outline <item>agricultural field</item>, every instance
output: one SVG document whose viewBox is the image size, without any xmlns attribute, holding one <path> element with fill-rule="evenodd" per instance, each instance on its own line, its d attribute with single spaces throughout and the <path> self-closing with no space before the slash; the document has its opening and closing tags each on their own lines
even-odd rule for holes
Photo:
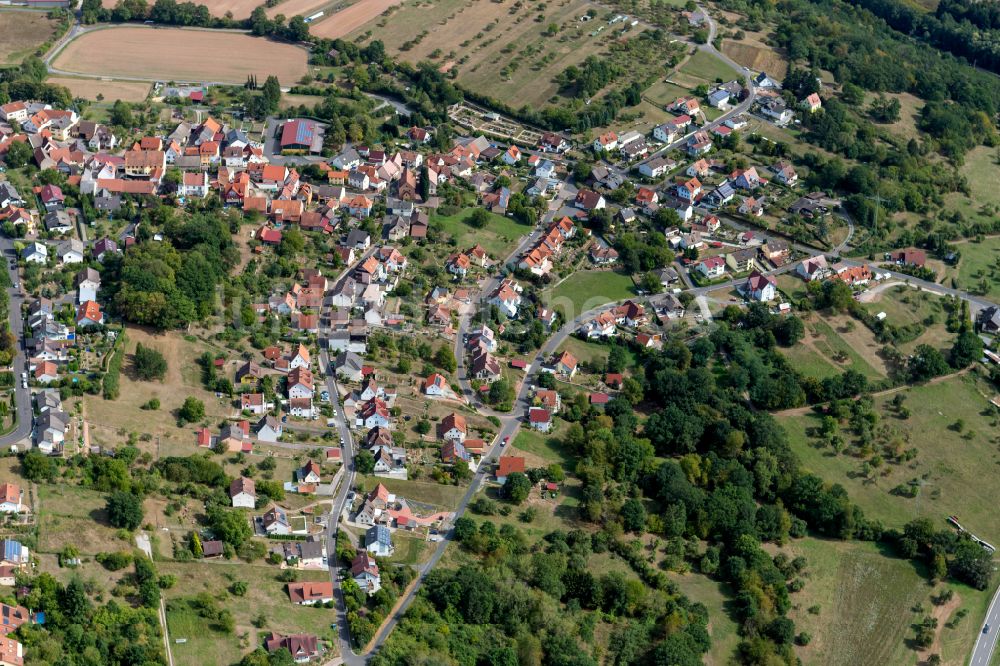
<svg viewBox="0 0 1000 666">
<path fill-rule="evenodd" d="M 0 32 L 0 65 L 15 64 L 19 63 L 26 57 L 31 55 L 42 45 L 55 37 L 59 22 L 48 18 L 45 12 L 33 12 L 18 10 L 0 11 L 0 24 L 3 28 Z"/>
<path fill-rule="evenodd" d="M 712 55 L 706 52 L 698 50 L 679 68 L 678 73 L 701 81 L 707 84 L 712 84 L 718 80 L 727 81 L 739 77 L 740 73 Z"/>
<path fill-rule="evenodd" d="M 989 389 L 972 374 L 945 378 L 935 383 L 879 395 L 874 404 L 880 418 L 875 430 L 876 443 L 885 443 L 889 450 L 914 450 L 915 456 L 906 463 L 889 462 L 891 456 L 883 454 L 885 462 L 873 469 L 861 456 L 863 449 L 855 444 L 853 430 L 844 422 L 837 430 L 847 447 L 838 455 L 831 445 L 811 434 L 821 423 L 815 413 L 779 415 L 792 447 L 806 468 L 832 483 L 839 483 L 846 488 L 851 499 L 862 507 L 868 517 L 882 520 L 887 527 L 899 528 L 914 517 L 927 517 L 943 528 L 946 515 L 958 514 L 965 525 L 990 542 L 1000 540 L 1000 521 L 993 507 L 998 488 L 989 470 L 1000 464 L 995 435 L 997 423 L 996 411 L 984 395 Z M 899 393 L 909 414 L 902 414 L 889 403 Z M 906 497 L 902 490 L 915 488 L 915 497 Z"/>
<path fill-rule="evenodd" d="M 251 73 L 263 78 L 274 74 L 282 83 L 289 84 L 299 80 L 307 71 L 307 53 L 298 47 L 240 33 L 171 28 L 152 28 L 129 26 L 94 30 L 75 38 L 60 51 L 53 62 L 53 68 L 79 74 L 110 77 L 135 77 L 159 80 L 243 83 Z M 108 43 L 117 44 L 115 49 L 103 48 Z M 241 58 L 229 57 L 234 53 L 241 53 Z"/>
<path fill-rule="evenodd" d="M 793 608 L 789 615 L 795 622 L 797 630 L 809 633 L 813 637 L 808 646 L 795 648 L 802 662 L 843 666 L 858 664 L 882 664 L 888 666 L 901 666 L 924 662 L 917 659 L 918 654 L 910 649 L 908 640 L 914 636 L 912 625 L 931 613 L 940 620 L 936 652 L 942 655 L 945 664 L 959 666 L 965 663 L 976 635 L 975 626 L 988 604 L 989 594 L 956 584 L 932 588 L 910 562 L 892 557 L 871 543 L 828 540 L 809 537 L 794 542 L 781 550 L 791 558 L 805 556 L 804 589 L 791 595 Z M 929 598 L 947 587 L 953 589 L 955 596 L 949 604 L 934 607 Z M 946 626 L 961 606 L 970 614 L 952 628 Z M 922 605 L 923 612 L 913 612 L 918 604 Z"/>
<path fill-rule="evenodd" d="M 142 82 L 120 81 L 110 81 L 82 78 L 52 76 L 47 79 L 47 83 L 64 86 L 69 89 L 73 96 L 91 100 L 98 100 L 99 95 L 102 101 L 112 102 L 119 100 L 130 102 L 140 102 L 145 100 L 150 91 L 150 84 Z"/>
<path fill-rule="evenodd" d="M 327 11 L 328 16 L 321 19 L 310 26 L 310 32 L 315 36 L 331 39 L 343 38 L 376 18 L 391 8 L 400 4 L 403 0 L 359 0 L 344 9 L 335 12 Z M 292 0 L 289 5 L 294 4 L 304 6 L 311 5 L 311 9 L 295 12 L 304 15 L 309 15 L 323 6 L 323 4 L 317 4 L 315 0 L 308 0 L 304 2 L 299 0 Z"/>
<path fill-rule="evenodd" d="M 451 215 L 432 214 L 430 218 L 430 225 L 442 231 L 455 241 L 457 249 L 467 249 L 479 243 L 494 260 L 503 260 L 514 250 L 519 239 L 530 232 L 532 228 L 519 224 L 511 218 L 490 213 L 489 221 L 484 228 L 478 229 L 466 223 L 465 220 L 475 208 L 470 208 Z"/>
<path fill-rule="evenodd" d="M 565 320 L 569 321 L 582 313 L 607 303 L 626 299 L 634 295 L 634 283 L 630 277 L 611 271 L 588 270 L 590 271 L 577 271 L 544 293 L 544 301 L 546 305 L 561 313 Z"/>
<path fill-rule="evenodd" d="M 350 35 L 355 41 L 382 40 L 390 54 L 414 63 L 429 59 L 440 64 L 442 70 L 456 69 L 459 83 L 519 108 L 524 105 L 537 108 L 557 100 L 558 88 L 555 78 L 570 65 L 578 65 L 590 55 L 608 55 L 613 43 L 633 39 L 640 34 L 638 27 L 623 34 L 621 24 L 609 25 L 603 18 L 609 10 L 586 0 L 564 0 L 541 7 L 507 0 L 500 2 L 476 2 L 469 0 L 440 0 L 436 2 L 407 3 L 389 14 L 365 25 Z M 623 52 L 612 56 L 631 76 L 640 77 L 652 72 L 661 75 L 667 57 L 639 57 Z M 313 34 L 325 36 L 322 22 L 312 28 Z M 594 20 L 580 21 L 590 9 L 596 12 Z"/>
<path fill-rule="evenodd" d="M 970 241 L 961 243 L 956 246 L 962 254 L 957 269 L 958 281 L 963 289 L 975 290 L 978 294 L 980 284 L 984 279 L 988 288 L 986 294 L 993 299 L 1000 299 L 1000 274 L 998 274 L 998 259 L 1000 259 L 1000 237 L 991 237 L 980 242 Z M 956 269 L 949 269 L 950 274 L 956 273 Z"/>
</svg>

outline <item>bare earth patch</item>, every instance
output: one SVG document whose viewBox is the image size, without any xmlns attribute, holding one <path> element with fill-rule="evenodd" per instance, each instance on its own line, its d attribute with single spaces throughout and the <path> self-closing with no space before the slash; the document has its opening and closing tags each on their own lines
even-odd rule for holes
<svg viewBox="0 0 1000 666">
<path fill-rule="evenodd" d="M 360 1 L 335 14 L 311 26 L 310 31 L 314 36 L 332 39 L 343 37 L 377 17 L 391 7 L 400 4 L 402 0 L 360 0 Z"/>
<path fill-rule="evenodd" d="M 150 91 L 150 84 L 142 82 L 106 81 L 68 77 L 50 77 L 45 81 L 52 84 L 64 86 L 69 89 L 73 96 L 85 99 L 96 100 L 98 94 L 103 95 L 103 99 L 107 101 L 121 100 L 127 102 L 139 102 L 144 100 Z"/>
<path fill-rule="evenodd" d="M 251 73 L 263 78 L 273 74 L 283 83 L 289 84 L 300 79 L 307 71 L 307 53 L 301 48 L 239 33 L 169 28 L 152 28 L 129 26 L 91 31 L 73 40 L 59 54 L 53 63 L 55 69 L 98 76 L 165 80 L 242 83 Z"/>
</svg>

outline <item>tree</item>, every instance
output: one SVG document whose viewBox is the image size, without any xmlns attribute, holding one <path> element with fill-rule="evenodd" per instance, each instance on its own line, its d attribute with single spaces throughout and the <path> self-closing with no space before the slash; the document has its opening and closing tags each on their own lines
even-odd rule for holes
<svg viewBox="0 0 1000 666">
<path fill-rule="evenodd" d="M 288 257 L 294 257 L 303 251 L 305 246 L 305 239 L 302 233 L 297 228 L 293 227 L 284 232 L 282 238 L 278 251 L 281 256 Z"/>
<path fill-rule="evenodd" d="M 624 528 L 628 531 L 639 533 L 645 531 L 646 517 L 646 512 L 645 508 L 640 500 L 636 498 L 629 498 L 624 503 L 620 512 Z"/>
<path fill-rule="evenodd" d="M 908 363 L 908 372 L 911 382 L 917 383 L 926 381 L 934 377 L 945 374 L 948 370 L 948 365 L 943 356 L 936 348 L 923 343 L 916 348 Z"/>
<path fill-rule="evenodd" d="M 49 481 L 55 478 L 58 466 L 54 459 L 41 453 L 38 449 L 32 448 L 27 451 L 21 458 L 21 467 L 22 475 L 29 480 L 34 481 Z"/>
<path fill-rule="evenodd" d="M 185 400 L 178 412 L 179 420 L 183 423 L 192 423 L 197 422 L 204 418 L 205 414 L 205 410 L 204 403 L 196 398 L 189 396 Z"/>
<path fill-rule="evenodd" d="M 131 530 L 135 530 L 141 525 L 143 518 L 142 500 L 133 493 L 125 491 L 116 491 L 107 499 L 106 508 L 110 524 L 115 527 Z"/>
<path fill-rule="evenodd" d="M 971 330 L 965 330 L 958 335 L 949 353 L 948 361 L 952 368 L 957 369 L 961 369 L 966 367 L 977 361 L 982 357 L 983 349 L 983 344 L 981 338 Z"/>
<path fill-rule="evenodd" d="M 464 218 L 465 223 L 475 228 L 483 228 L 490 222 L 490 214 L 485 209 L 477 208 Z"/>
<path fill-rule="evenodd" d="M 200 559 L 203 555 L 203 547 L 201 539 L 199 535 L 196 531 L 192 531 L 189 538 L 189 547 L 193 556 Z"/>
<path fill-rule="evenodd" d="M 530 492 L 532 484 L 526 475 L 520 472 L 512 472 L 507 476 L 504 484 L 501 490 L 503 496 L 516 504 L 522 503 L 528 496 Z"/>
<path fill-rule="evenodd" d="M 208 514 L 210 527 L 215 536 L 236 549 L 252 536 L 252 531 L 249 523 L 241 513 L 224 509 L 220 507 L 214 507 Z"/>
<path fill-rule="evenodd" d="M 162 353 L 155 349 L 138 342 L 134 357 L 135 369 L 138 377 L 143 380 L 148 381 L 155 379 L 163 381 L 167 368 L 167 362 Z"/>
<path fill-rule="evenodd" d="M 438 349 L 435 354 L 435 362 L 440 369 L 446 372 L 454 372 L 457 367 L 457 361 L 453 349 L 449 346 L 446 345 L 439 348 Z"/>
<path fill-rule="evenodd" d="M 991 555 L 979 545 L 969 540 L 963 540 L 957 545 L 951 565 L 952 574 L 958 579 L 978 589 L 983 590 L 989 586 L 993 569 Z"/>
<path fill-rule="evenodd" d="M 33 157 L 33 153 L 30 146 L 27 142 L 17 141 L 13 141 L 10 145 L 5 157 L 5 161 L 8 167 L 13 168 L 21 168 L 28 164 Z"/>
<path fill-rule="evenodd" d="M 116 100 L 112 108 L 110 114 L 110 120 L 113 125 L 125 128 L 132 128 L 135 123 L 130 104 L 121 100 Z"/>
<path fill-rule="evenodd" d="M 278 109 L 281 97 L 281 86 L 276 76 L 268 76 L 261 90 L 265 108 L 268 114 L 274 114 Z"/>
<path fill-rule="evenodd" d="M 355 466 L 358 473 L 365 474 L 370 474 L 374 471 L 375 461 L 374 455 L 368 450 L 361 450 L 355 457 Z"/>
</svg>

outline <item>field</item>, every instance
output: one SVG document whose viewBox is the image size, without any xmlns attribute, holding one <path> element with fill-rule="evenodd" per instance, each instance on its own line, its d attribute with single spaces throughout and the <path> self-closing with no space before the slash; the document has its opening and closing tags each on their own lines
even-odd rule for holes
<svg viewBox="0 0 1000 666">
<path fill-rule="evenodd" d="M 68 544 L 76 545 L 82 555 L 93 555 L 99 552 L 130 548 L 130 543 L 117 540 L 117 531 L 108 525 L 105 510 L 106 497 L 103 493 L 68 485 L 41 485 L 38 492 L 41 509 L 39 516 L 39 552 L 58 553 Z"/>
<path fill-rule="evenodd" d="M 803 663 L 843 666 L 858 664 L 880 664 L 888 666 L 900 666 L 918 663 L 917 653 L 907 647 L 907 640 L 913 636 L 912 624 L 931 612 L 930 596 L 933 590 L 910 562 L 888 556 L 871 543 L 824 540 L 810 537 L 792 542 L 784 551 L 791 557 L 802 555 L 806 557 L 805 586 L 802 591 L 791 595 L 793 609 L 788 615 L 795 621 L 797 630 L 810 633 L 813 639 L 807 647 L 796 648 Z M 942 626 L 941 635 L 945 663 L 958 665 L 964 663 L 962 658 L 952 661 L 949 653 L 963 646 L 966 660 L 975 636 L 974 625 L 981 613 L 982 601 L 987 595 L 956 584 L 956 598 L 970 610 L 970 616 L 954 630 Z M 912 609 L 918 603 L 923 603 L 924 613 L 914 613 Z M 948 617 L 942 617 L 939 625 L 944 625 Z M 816 614 L 807 610 L 819 606 Z"/>
<path fill-rule="evenodd" d="M 331 39 L 342 38 L 374 19 L 390 8 L 400 4 L 403 0 L 359 0 L 359 1 L 329 16 L 310 26 L 310 33 L 316 36 Z M 291 0 L 291 3 L 304 6 L 308 4 L 317 9 L 323 5 L 316 5 L 315 0 L 309 0 L 309 2 L 299 2 L 299 0 Z"/>
<path fill-rule="evenodd" d="M 423 481 L 404 480 L 362 476 L 358 482 L 365 492 L 369 491 L 381 483 L 391 492 L 413 501 L 431 505 L 443 510 L 454 510 L 467 488 L 463 486 L 446 485 L 437 483 L 431 480 Z"/>
<path fill-rule="evenodd" d="M 478 229 L 468 224 L 463 220 L 474 210 L 470 208 L 448 216 L 433 214 L 430 219 L 430 224 L 447 234 L 455 240 L 459 249 L 467 249 L 479 243 L 494 260 L 501 261 L 515 248 L 519 239 L 530 232 L 530 228 L 519 224 L 511 218 L 490 213 L 490 220 L 484 228 Z"/>
<path fill-rule="evenodd" d="M 437 0 L 432 2 L 406 3 L 385 17 L 370 22 L 350 35 L 354 40 L 380 39 L 390 53 L 412 63 L 430 59 L 445 69 L 455 69 L 460 84 L 515 106 L 539 107 L 551 102 L 559 91 L 555 78 L 571 65 L 578 65 L 589 56 L 607 55 L 612 43 L 624 38 L 621 25 L 610 26 L 600 18 L 584 22 L 579 20 L 590 9 L 596 10 L 599 18 L 608 10 L 587 0 L 562 0 L 553 3 L 481 2 L 470 0 Z M 613 57 L 626 64 L 624 71 L 637 76 L 648 71 L 662 72 L 664 57 L 636 57 L 625 53 Z M 329 37 L 323 27 L 329 20 L 312 27 L 313 34 Z M 640 33 L 637 28 L 627 34 L 632 39 Z M 665 42 L 657 48 L 673 48 Z M 549 34 L 550 26 L 555 26 L 555 34 Z"/>
<path fill-rule="evenodd" d="M 917 291 L 905 286 L 901 285 L 883 291 L 864 303 L 864 308 L 871 314 L 886 313 L 886 322 L 899 326 L 920 323 L 925 326 L 924 332 L 914 340 L 898 346 L 904 354 L 912 353 L 915 347 L 922 344 L 928 344 L 943 350 L 950 345 L 953 335 L 947 331 L 946 324 L 947 314 L 944 310 L 941 298 L 927 292 Z"/>
<path fill-rule="evenodd" d="M 822 316 L 814 314 L 804 319 L 807 334 L 797 346 L 804 346 L 820 355 L 835 367 L 843 370 L 853 369 L 863 374 L 871 380 L 884 379 L 886 375 L 884 362 L 878 357 L 877 352 L 882 345 L 878 344 L 869 330 L 862 324 L 847 316 Z"/>
<path fill-rule="evenodd" d="M 884 97 L 897 99 L 900 103 L 900 119 L 894 123 L 883 124 L 879 123 L 877 126 L 885 128 L 904 139 L 919 138 L 917 124 L 923 104 L 922 100 L 910 93 L 888 93 Z M 865 107 L 869 106 L 878 96 L 874 94 L 866 95 Z"/>
<path fill-rule="evenodd" d="M 952 193 L 945 196 L 945 208 L 960 211 L 966 215 L 974 218 L 993 219 L 992 211 L 1000 205 L 1000 188 L 996 187 L 997 178 L 1000 173 L 1000 166 L 997 161 L 995 149 L 984 146 L 978 146 L 966 154 L 959 171 L 967 180 L 970 191 L 969 196 L 962 193 Z"/>
<path fill-rule="evenodd" d="M 891 441 L 899 440 L 903 449 L 916 449 L 916 456 L 909 462 L 884 464 L 867 478 L 861 458 L 850 455 L 860 449 L 853 445 L 839 455 L 807 434 L 807 430 L 819 426 L 819 419 L 813 414 L 780 417 L 792 447 L 805 467 L 830 482 L 843 484 L 851 498 L 863 508 L 867 516 L 881 520 L 889 527 L 898 528 L 915 517 L 931 517 L 937 526 L 944 527 L 946 515 L 958 514 L 965 525 L 988 541 L 1000 541 L 1000 517 L 994 509 L 993 499 L 998 491 L 992 471 L 1000 462 L 994 436 L 996 425 L 991 406 L 980 391 L 981 387 L 973 375 L 964 375 L 902 391 L 910 416 L 904 419 L 887 407 L 892 395 L 877 397 L 876 407 L 881 416 L 876 432 L 883 427 Z M 912 481 L 918 486 L 917 497 L 910 498 L 892 493 L 892 489 Z M 850 445 L 854 435 L 845 424 L 839 434 Z M 964 422 L 961 433 L 956 426 L 958 421 Z"/>
<path fill-rule="evenodd" d="M 740 74 L 723 62 L 706 52 L 698 50 L 694 53 L 680 69 L 679 73 L 711 83 L 715 82 L 719 79 L 726 81 L 739 77 Z"/>
<path fill-rule="evenodd" d="M 285 84 L 290 84 L 300 79 L 307 71 L 307 53 L 298 47 L 238 33 L 170 28 L 150 28 L 131 26 L 90 31 L 68 43 L 55 59 L 52 66 L 58 69 L 97 76 L 148 78 L 152 80 L 242 83 L 250 73 L 263 77 L 272 74 Z M 104 48 L 109 43 L 115 43 L 115 49 Z M 230 57 L 234 53 L 241 53 L 239 58 Z"/>
<path fill-rule="evenodd" d="M 958 278 L 962 289 L 974 289 L 978 292 L 979 282 L 985 278 L 988 288 L 988 295 L 994 299 L 1000 298 L 1000 275 L 996 273 L 1000 251 L 1000 237 L 990 237 L 979 243 L 971 241 L 956 245 L 962 254 L 958 267 Z"/>
<path fill-rule="evenodd" d="M 626 299 L 634 294 L 634 284 L 630 277 L 611 271 L 577 271 L 544 294 L 544 301 L 548 306 L 561 313 L 568 322 L 582 313 L 606 303 Z"/>
<path fill-rule="evenodd" d="M 677 584 L 680 592 L 692 601 L 704 604 L 709 614 L 709 622 L 708 629 L 711 640 L 711 648 L 704 658 L 705 666 L 723 666 L 729 663 L 739 641 L 739 626 L 732 618 L 730 609 L 732 592 L 726 585 L 703 575 L 695 574 L 672 574 L 669 579 Z"/>
<path fill-rule="evenodd" d="M 785 54 L 765 43 L 766 36 L 760 33 L 746 33 L 746 38 L 740 41 L 725 39 L 721 51 L 739 64 L 747 67 L 753 71 L 763 71 L 780 79 L 784 78 L 788 68 L 788 62 Z"/>
<path fill-rule="evenodd" d="M 150 84 L 142 82 L 116 81 L 108 81 L 68 77 L 48 77 L 47 83 L 64 86 L 68 88 L 74 97 L 92 100 L 96 100 L 98 95 L 102 95 L 104 101 L 111 102 L 118 100 L 130 102 L 140 102 L 146 98 L 150 90 Z"/>
<path fill-rule="evenodd" d="M 41 45 L 53 38 L 57 27 L 57 22 L 48 18 L 44 12 L 14 11 L 0 11 L 0 23 L 4 27 L 0 31 L 0 65 L 7 64 L 17 64 L 26 57 L 33 54 Z"/>
<path fill-rule="evenodd" d="M 185 637 L 187 642 L 180 644 L 172 643 L 171 648 L 177 666 L 198 666 L 202 664 L 235 664 L 243 653 L 253 649 L 258 631 L 250 622 L 260 614 L 266 618 L 265 631 L 310 633 L 325 638 L 332 638 L 331 624 L 336 618 L 333 610 L 294 605 L 288 599 L 284 583 L 277 581 L 278 567 L 263 565 L 217 561 L 182 563 L 157 563 L 159 574 L 173 574 L 177 576 L 177 584 L 162 593 L 168 605 L 167 617 L 171 641 Z M 235 634 L 229 635 L 216 631 L 188 604 L 188 600 L 205 591 L 216 599 L 219 606 L 231 609 L 236 623 Z M 242 598 L 233 597 L 227 590 L 237 579 L 249 583 L 247 595 Z M 327 571 L 299 571 L 298 580 L 328 580 Z M 237 635 L 249 633 L 251 645 L 242 649 Z"/>
</svg>

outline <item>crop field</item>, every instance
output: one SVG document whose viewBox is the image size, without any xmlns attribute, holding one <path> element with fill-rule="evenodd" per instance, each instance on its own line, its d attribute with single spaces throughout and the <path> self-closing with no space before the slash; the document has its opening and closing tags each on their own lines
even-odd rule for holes
<svg viewBox="0 0 1000 666">
<path fill-rule="evenodd" d="M 19 11 L 0 11 L 0 65 L 18 63 L 26 57 L 34 53 L 36 49 L 53 37 L 57 27 L 57 22 L 48 18 L 44 12 L 31 12 Z"/>
<path fill-rule="evenodd" d="M 53 63 L 54 68 L 75 73 L 111 77 L 134 77 L 164 80 L 242 83 L 250 73 L 262 78 L 273 73 L 283 83 L 290 84 L 300 79 L 307 71 L 307 53 L 298 47 L 244 34 L 226 32 L 129 26 L 95 30 L 74 39 L 58 54 Z M 115 43 L 115 49 L 105 48 L 108 43 Z M 239 58 L 231 57 L 233 53 L 241 54 Z"/>
<path fill-rule="evenodd" d="M 561 313 L 568 322 L 580 314 L 603 304 L 628 298 L 634 294 L 634 283 L 630 277 L 611 271 L 577 271 L 543 295 L 546 305 Z"/>
<path fill-rule="evenodd" d="M 511 218 L 490 213 L 489 221 L 484 228 L 478 229 L 468 224 L 464 220 L 474 210 L 470 208 L 451 215 L 443 215 L 433 214 L 430 218 L 430 225 L 439 229 L 456 241 L 458 249 L 467 249 L 478 243 L 485 249 L 492 259 L 502 262 L 516 246 L 519 239 L 530 232 L 532 228 L 519 224 Z"/>
<path fill-rule="evenodd" d="M 562 0 L 548 4 L 539 12 L 535 5 L 507 0 L 500 2 L 477 2 L 470 0 L 439 0 L 435 2 L 407 3 L 389 14 L 365 25 L 351 35 L 357 42 L 380 38 L 390 53 L 413 63 L 429 59 L 440 64 L 442 69 L 455 69 L 459 83 L 516 107 L 545 105 L 559 92 L 554 78 L 571 65 L 578 65 L 589 55 L 607 55 L 613 43 L 631 39 L 640 34 L 637 28 L 623 34 L 621 24 L 609 25 L 602 18 L 608 11 L 586 0 Z M 632 58 L 626 70 L 630 74 L 663 64 L 651 59 Z M 597 10 L 597 17 L 588 21 L 579 20 L 591 9 Z M 313 34 L 325 36 L 321 23 L 312 29 Z"/>
<path fill-rule="evenodd" d="M 831 483 L 839 483 L 846 488 L 850 497 L 864 509 L 866 516 L 882 520 L 887 527 L 898 528 L 915 517 L 929 517 L 941 528 L 947 515 L 958 514 L 965 525 L 990 542 L 1000 540 L 1000 522 L 993 499 L 1000 490 L 993 472 L 1000 463 L 995 439 L 996 425 L 995 411 L 981 391 L 989 390 L 972 375 L 963 375 L 901 391 L 909 415 L 905 419 L 889 404 L 895 394 L 878 396 L 875 410 L 881 415 L 876 430 L 877 440 L 904 451 L 914 449 L 917 455 L 907 462 L 886 462 L 875 469 L 867 469 L 853 431 L 844 423 L 838 432 L 848 447 L 838 455 L 829 444 L 809 434 L 821 421 L 813 414 L 779 417 L 788 434 L 791 446 L 806 468 Z M 916 486 L 916 497 L 908 497 L 894 490 L 911 485 Z"/>
<path fill-rule="evenodd" d="M 47 83 L 64 86 L 69 89 L 73 96 L 96 101 L 99 94 L 103 101 L 112 102 L 118 100 L 129 102 L 140 102 L 146 98 L 150 90 L 150 84 L 142 82 L 118 81 L 103 81 L 103 80 L 53 76 L 46 79 Z"/>
<path fill-rule="evenodd" d="M 921 618 L 910 609 L 920 601 L 928 606 L 929 588 L 910 562 L 886 556 L 870 543 L 823 540 L 810 537 L 792 542 L 784 551 L 791 557 L 802 555 L 807 559 L 804 590 L 791 595 L 793 609 L 789 615 L 796 622 L 796 630 L 810 633 L 813 638 L 807 647 L 796 649 L 803 663 L 826 664 L 832 666 L 852 666 L 856 664 L 906 665 L 916 663 L 915 654 L 906 647 L 906 638 L 913 635 L 910 625 Z"/>
<path fill-rule="evenodd" d="M 310 33 L 316 36 L 330 39 L 343 38 L 376 18 L 392 7 L 400 4 L 403 0 L 359 0 L 359 1 L 335 13 L 321 19 L 310 26 Z M 315 0 L 308 0 L 312 7 L 310 13 L 323 5 L 317 5 Z M 291 2 L 300 5 L 308 4 L 299 0 L 291 0 Z M 296 13 L 308 15 L 304 11 Z"/>
</svg>

